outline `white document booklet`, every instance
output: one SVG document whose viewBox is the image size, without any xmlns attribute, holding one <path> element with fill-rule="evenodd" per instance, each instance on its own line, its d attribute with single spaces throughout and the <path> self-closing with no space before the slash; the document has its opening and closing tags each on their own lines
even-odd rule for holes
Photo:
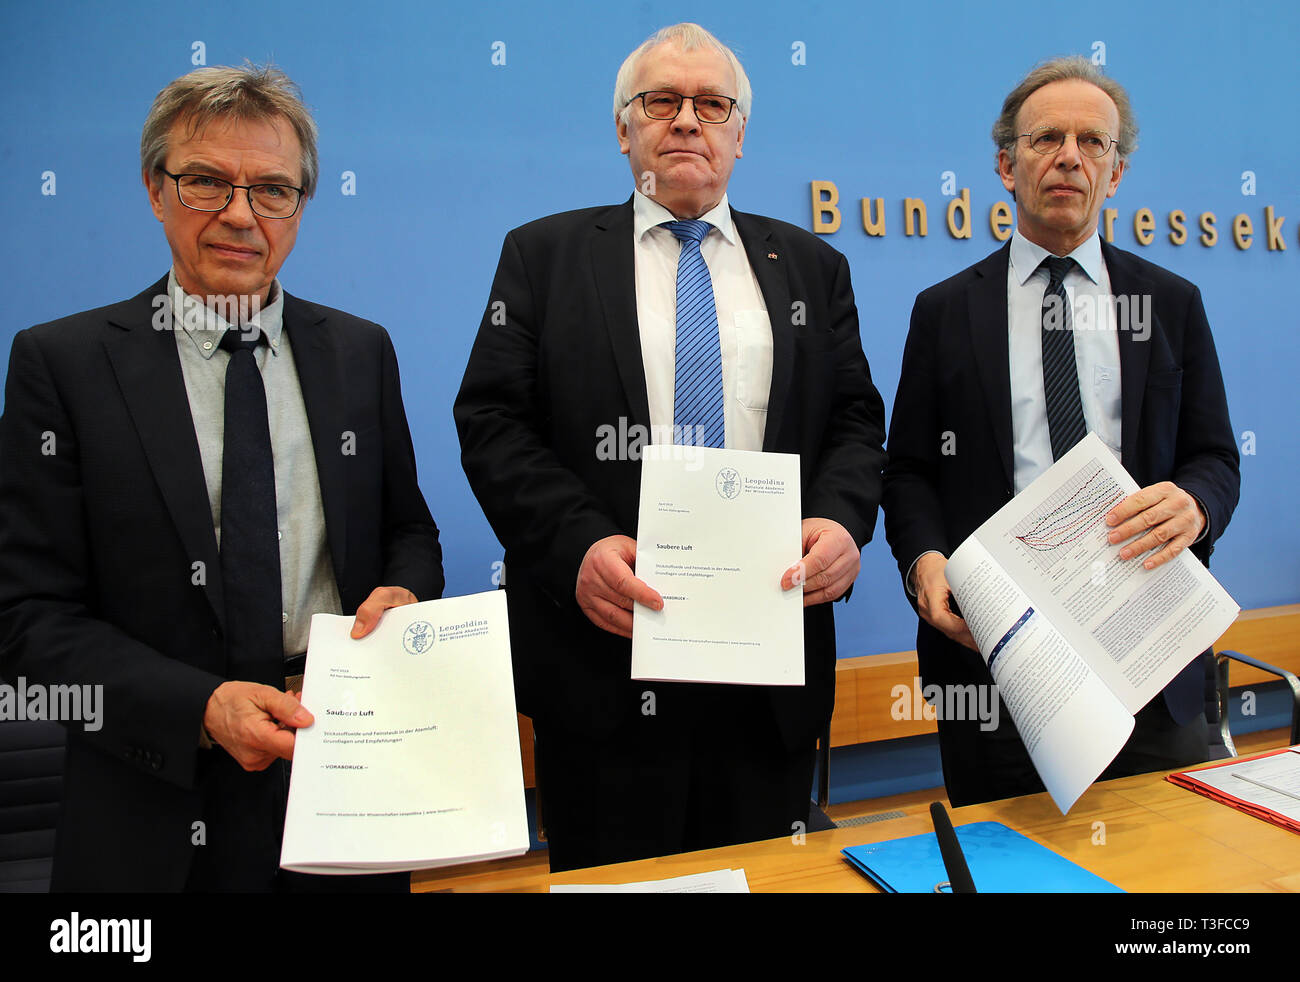
<svg viewBox="0 0 1300 982">
<path fill-rule="evenodd" d="M 664 608 L 657 612 L 636 604 L 633 615 L 632 679 L 796 686 L 804 684 L 803 614 L 802 589 L 781 590 L 782 574 L 802 557 L 799 455 L 751 452 L 689 446 L 653 445 L 644 448 L 637 536 L 636 575 L 663 596 Z"/>
<path fill-rule="evenodd" d="M 672 893 L 750 893 L 744 869 L 724 869 L 715 871 L 686 875 L 658 880 L 611 884 L 551 884 L 549 893 L 627 893 L 631 894 Z"/>
<path fill-rule="evenodd" d="M 1212 645 L 1233 622 L 1240 608 L 1190 551 L 1150 571 L 1143 567 L 1143 557 L 1119 560 L 1124 543 L 1109 544 L 1105 514 L 1138 487 L 1097 435 L 1091 433 L 984 524 L 954 552 L 945 570 L 951 589 L 1044 784 L 1063 814 L 1114 759 L 1134 728 L 1133 714 L 1157 695 L 1199 653 Z"/>
<path fill-rule="evenodd" d="M 522 854 L 529 844 L 510 655 L 506 597 L 499 591 L 389 608 L 372 634 L 358 641 L 349 637 L 353 617 L 317 614 L 313 618 L 301 701 L 316 717 L 312 726 L 297 731 L 280 866 L 300 872 L 337 874 L 412 870 Z"/>
</svg>

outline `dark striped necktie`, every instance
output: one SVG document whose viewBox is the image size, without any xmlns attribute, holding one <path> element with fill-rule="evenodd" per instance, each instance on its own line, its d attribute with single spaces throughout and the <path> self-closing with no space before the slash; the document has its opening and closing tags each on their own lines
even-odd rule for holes
<svg viewBox="0 0 1300 982">
<path fill-rule="evenodd" d="M 1050 256 L 1042 263 L 1049 271 L 1049 282 L 1043 296 L 1041 329 L 1044 391 L 1053 460 L 1058 460 L 1087 434 L 1080 393 L 1071 314 L 1063 280 L 1075 263 L 1073 259 Z"/>
</svg>

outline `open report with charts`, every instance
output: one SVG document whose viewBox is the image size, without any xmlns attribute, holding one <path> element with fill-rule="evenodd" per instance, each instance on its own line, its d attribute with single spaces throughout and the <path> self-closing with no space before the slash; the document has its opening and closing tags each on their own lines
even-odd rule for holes
<svg viewBox="0 0 1300 982">
<path fill-rule="evenodd" d="M 1097 435 L 1090 434 L 984 524 L 954 552 L 945 571 L 952 591 L 1045 786 L 1064 813 L 1114 758 L 1134 728 L 1133 714 L 1152 699 L 1198 654 L 1218 639 L 1235 618 L 1240 608 L 1189 551 L 1153 569 L 1145 569 L 1142 557 L 1118 558 L 1124 543 L 1110 544 L 1105 515 L 1137 486 Z"/>
</svg>

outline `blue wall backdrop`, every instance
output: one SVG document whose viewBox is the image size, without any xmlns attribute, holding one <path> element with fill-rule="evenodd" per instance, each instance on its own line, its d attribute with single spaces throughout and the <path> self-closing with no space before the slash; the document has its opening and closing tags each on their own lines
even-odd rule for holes
<svg viewBox="0 0 1300 982">
<path fill-rule="evenodd" d="M 1292 0 L 1238 6 L 1200 0 L 1158 0 L 1105 9 L 1022 1 L 884 4 L 737 1 L 614 5 L 320 0 L 309 5 L 236 0 L 200 11 L 177 2 L 4 4 L 0 173 L 6 303 L 0 311 L 0 347 L 25 326 L 133 295 L 166 271 L 170 257 L 139 180 L 139 130 L 154 94 L 192 67 L 272 59 L 300 84 L 321 128 L 322 179 L 281 279 L 290 292 L 380 321 L 395 337 L 425 494 L 443 533 L 450 595 L 489 589 L 500 550 L 461 472 L 450 407 L 488 292 L 503 235 L 516 225 L 555 211 L 623 200 L 631 193 L 631 173 L 615 142 L 611 108 L 613 80 L 623 56 L 655 28 L 680 20 L 697 20 L 734 46 L 752 77 L 756 102 L 730 192 L 733 204 L 812 228 L 810 181 L 835 181 L 844 225 L 828 239 L 850 258 L 859 307 L 863 342 L 887 406 L 892 403 L 911 304 L 916 292 L 993 251 L 988 209 L 1008 196 L 995 176 L 989 128 L 1006 92 L 1038 59 L 1067 52 L 1094 56 L 1130 90 L 1142 129 L 1141 144 L 1116 198 L 1115 242 L 1199 283 L 1219 345 L 1234 427 L 1244 444 L 1242 503 L 1216 554 L 1214 571 L 1244 608 L 1300 601 L 1300 523 L 1295 519 L 1300 346 L 1295 299 L 1300 279 L 1300 133 L 1294 52 L 1300 9 Z M 878 524 L 853 601 L 839 609 L 840 656 L 910 649 L 915 626 Z M 969 187 L 973 235 L 953 239 L 944 222 L 946 171 L 954 191 Z M 867 236 L 859 216 L 861 197 L 884 198 L 886 235 Z M 902 198 L 926 200 L 928 236 L 903 235 Z M 1155 213 L 1155 242 L 1137 245 L 1132 218 L 1140 207 Z M 1238 212 L 1250 217 L 1255 234 L 1248 250 L 1234 245 L 1231 225 Z M 1175 208 L 1187 213 L 1188 243 L 1172 245 L 1166 216 Z M 1208 248 L 1198 242 L 1200 213 L 1217 215 L 1218 243 Z M 1265 207 L 1281 217 L 1285 251 L 1269 248 Z M 344 172 L 355 174 L 355 194 L 344 194 Z"/>
</svg>

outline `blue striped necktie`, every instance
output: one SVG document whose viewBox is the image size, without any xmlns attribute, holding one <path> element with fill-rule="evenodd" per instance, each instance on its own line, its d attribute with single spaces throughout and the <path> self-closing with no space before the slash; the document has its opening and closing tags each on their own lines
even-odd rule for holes
<svg viewBox="0 0 1300 982">
<path fill-rule="evenodd" d="M 710 273 L 701 253 L 701 243 L 713 226 L 697 219 L 663 223 L 681 243 L 676 285 L 675 384 L 674 403 L 674 443 L 723 448 L 725 442 L 725 426 L 720 343 L 714 295 Z"/>
<path fill-rule="evenodd" d="M 1049 281 L 1043 297 L 1041 334 L 1044 389 L 1047 416 L 1053 460 L 1058 460 L 1085 436 L 1087 432 L 1080 394 L 1073 332 L 1068 300 L 1064 285 L 1064 278 L 1076 262 L 1072 259 L 1049 256 L 1041 265 L 1048 267 Z"/>
</svg>

